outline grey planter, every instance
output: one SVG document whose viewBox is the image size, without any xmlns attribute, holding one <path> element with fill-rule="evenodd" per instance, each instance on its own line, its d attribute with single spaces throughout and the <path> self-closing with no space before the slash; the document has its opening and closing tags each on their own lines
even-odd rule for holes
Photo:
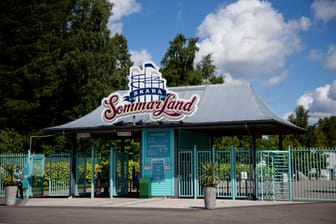
<svg viewBox="0 0 336 224">
<path fill-rule="evenodd" d="M 5 189 L 5 205 L 7 206 L 11 206 L 16 204 L 16 198 L 17 190 L 17 186 L 6 186 Z"/>
<path fill-rule="evenodd" d="M 216 188 L 214 187 L 204 187 L 204 204 L 206 209 L 215 209 L 216 207 Z"/>
</svg>

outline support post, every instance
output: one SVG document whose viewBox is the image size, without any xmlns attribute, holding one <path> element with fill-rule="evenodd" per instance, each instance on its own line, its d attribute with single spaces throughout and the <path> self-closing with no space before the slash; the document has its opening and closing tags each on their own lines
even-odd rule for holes
<svg viewBox="0 0 336 224">
<path fill-rule="evenodd" d="M 232 199 L 235 200 L 236 198 L 237 193 L 236 184 L 236 152 L 234 147 L 232 144 L 231 151 L 231 163 L 230 161 L 231 167 L 230 166 L 231 170 L 231 180 L 232 192 L 231 190 L 232 194 Z"/>
<path fill-rule="evenodd" d="M 91 172 L 91 199 L 94 199 L 95 187 L 94 189 L 95 181 L 95 177 L 94 179 L 95 171 L 95 153 L 94 146 L 92 146 L 91 149 L 91 167 L 92 165 Z"/>
<path fill-rule="evenodd" d="M 32 173 L 33 161 L 31 155 L 31 149 L 29 149 L 28 152 L 28 158 L 27 156 L 28 165 L 27 170 L 24 170 L 29 172 L 24 172 L 25 177 L 27 174 L 27 178 L 28 182 L 27 180 L 28 187 L 26 191 L 26 199 L 27 199 L 32 196 Z"/>
<path fill-rule="evenodd" d="M 198 185 L 197 181 L 198 179 L 197 174 L 198 176 L 197 167 L 197 147 L 195 144 L 193 152 L 193 165 L 194 181 L 194 199 L 197 199 L 198 191 Z"/>
<path fill-rule="evenodd" d="M 255 133 L 252 133 L 252 161 L 253 177 L 253 189 L 252 200 L 257 200 L 257 178 L 256 161 L 256 137 Z"/>
<path fill-rule="evenodd" d="M 279 134 L 278 137 L 279 141 L 279 145 L 278 146 L 280 151 L 284 150 L 283 149 L 283 142 L 284 136 L 281 134 Z"/>
<path fill-rule="evenodd" d="M 291 154 L 291 149 L 289 145 L 288 150 L 288 183 L 289 197 L 289 201 L 293 201 L 293 197 L 292 180 L 292 167 L 291 169 L 292 165 Z"/>
<path fill-rule="evenodd" d="M 110 196 L 110 199 L 112 199 L 114 194 L 114 168 L 113 170 L 114 162 L 114 152 L 112 148 L 110 150 L 110 157 L 109 172 L 110 170 L 109 175 L 109 184 L 110 188 L 109 192 Z"/>
<path fill-rule="evenodd" d="M 77 139 L 76 135 L 73 135 L 72 140 L 72 145 L 71 162 L 71 172 L 70 179 L 71 177 L 70 184 L 70 196 L 75 196 L 75 191 L 77 180 L 76 181 L 77 173 L 77 163 L 76 159 L 77 155 Z"/>
</svg>

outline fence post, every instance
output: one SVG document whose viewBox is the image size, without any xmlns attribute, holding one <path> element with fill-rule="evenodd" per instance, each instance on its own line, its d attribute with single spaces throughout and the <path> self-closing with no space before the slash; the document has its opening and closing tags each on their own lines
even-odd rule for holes
<svg viewBox="0 0 336 224">
<path fill-rule="evenodd" d="M 231 162 L 230 161 L 231 167 L 230 166 L 231 171 L 231 182 L 232 192 L 231 190 L 232 194 L 232 199 L 235 200 L 236 198 L 237 191 L 236 190 L 236 154 L 234 146 L 232 144 L 231 151 L 231 160 L 230 158 Z"/>
<path fill-rule="evenodd" d="M 114 168 L 113 170 L 114 160 L 113 162 L 114 158 L 114 152 L 112 148 L 110 150 L 110 162 L 109 167 L 110 173 L 109 171 L 110 183 L 110 192 L 109 190 L 110 195 L 110 199 L 114 198 L 113 197 L 114 191 L 114 174 L 113 176 Z"/>
<path fill-rule="evenodd" d="M 95 181 L 94 183 L 95 165 L 95 153 L 94 146 L 92 146 L 91 149 L 91 163 L 92 167 L 91 172 L 91 199 L 94 199 L 95 188 L 94 187 Z"/>
<path fill-rule="evenodd" d="M 31 150 L 28 150 L 28 154 L 27 159 L 28 166 L 27 169 L 28 173 L 24 173 L 25 177 L 27 174 L 27 176 L 28 182 L 27 180 L 28 186 L 27 191 L 26 198 L 30 198 L 28 197 L 32 196 L 32 172 L 33 164 L 33 160 L 31 156 Z"/>
<path fill-rule="evenodd" d="M 193 165 L 194 181 L 194 199 L 197 199 L 198 192 L 198 188 L 197 179 L 198 181 L 197 173 L 198 175 L 197 170 L 197 147 L 198 146 L 194 145 L 193 154 L 194 158 L 193 159 Z"/>
<path fill-rule="evenodd" d="M 292 166 L 291 162 L 292 164 L 291 157 L 291 149 L 289 145 L 288 148 L 288 183 L 289 197 L 289 201 L 292 201 L 293 199 L 292 184 L 292 171 L 291 164 Z"/>
</svg>

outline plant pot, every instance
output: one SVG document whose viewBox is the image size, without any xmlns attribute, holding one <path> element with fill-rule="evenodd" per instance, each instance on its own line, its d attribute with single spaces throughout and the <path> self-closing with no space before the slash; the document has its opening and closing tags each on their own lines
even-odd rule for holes
<svg viewBox="0 0 336 224">
<path fill-rule="evenodd" d="M 215 209 L 216 207 L 216 187 L 204 187 L 204 204 L 206 209 Z"/>
<path fill-rule="evenodd" d="M 5 205 L 10 206 L 15 205 L 16 203 L 17 186 L 6 186 L 5 189 Z"/>
</svg>

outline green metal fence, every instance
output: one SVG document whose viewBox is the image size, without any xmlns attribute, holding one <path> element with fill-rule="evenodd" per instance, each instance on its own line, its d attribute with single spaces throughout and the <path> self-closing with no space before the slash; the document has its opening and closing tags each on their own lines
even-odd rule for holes
<svg viewBox="0 0 336 224">
<path fill-rule="evenodd" d="M 336 166 L 336 148 L 322 148 L 302 149 L 299 148 L 290 150 L 291 154 L 291 166 L 292 180 L 293 200 L 336 200 L 336 178 L 335 174 Z"/>
<path fill-rule="evenodd" d="M 179 192 L 179 197 L 203 197 L 203 189 L 198 178 L 202 174 L 201 163 L 214 162 L 218 164 L 219 168 L 219 174 L 220 180 L 217 186 L 217 198 L 247 198 L 252 196 L 252 175 L 251 156 L 249 150 L 237 150 L 233 148 L 226 150 L 204 150 L 195 148 L 192 150 L 180 150 L 178 153 L 178 170 Z"/>
<path fill-rule="evenodd" d="M 60 153 L 56 154 L 51 154 L 48 158 L 48 162 L 49 178 L 48 182 L 49 184 L 48 195 L 51 196 L 69 196 L 70 194 L 71 178 L 70 173 L 71 175 L 71 154 L 69 153 Z"/>
<path fill-rule="evenodd" d="M 0 196 L 4 196 L 5 194 L 4 190 L 5 186 L 3 186 L 2 182 L 1 175 L 4 171 L 4 167 L 8 165 L 19 166 L 23 169 L 25 164 L 27 164 L 28 160 L 28 155 L 26 154 L 1 154 L 0 157 Z M 24 192 L 25 194 L 27 193 L 25 192 Z"/>
<path fill-rule="evenodd" d="M 276 150 L 257 150 L 256 155 L 256 195 L 259 200 L 336 200 L 336 148 L 323 149 L 289 149 L 284 151 Z M 220 180 L 217 186 L 217 198 L 251 198 L 254 192 L 254 188 L 252 162 L 252 150 L 231 149 L 225 150 L 204 150 L 196 149 L 186 149 L 178 151 L 178 189 L 179 197 L 203 197 L 202 188 L 197 177 L 200 175 L 200 164 L 204 162 L 208 162 L 212 161 L 218 163 Z"/>
</svg>

